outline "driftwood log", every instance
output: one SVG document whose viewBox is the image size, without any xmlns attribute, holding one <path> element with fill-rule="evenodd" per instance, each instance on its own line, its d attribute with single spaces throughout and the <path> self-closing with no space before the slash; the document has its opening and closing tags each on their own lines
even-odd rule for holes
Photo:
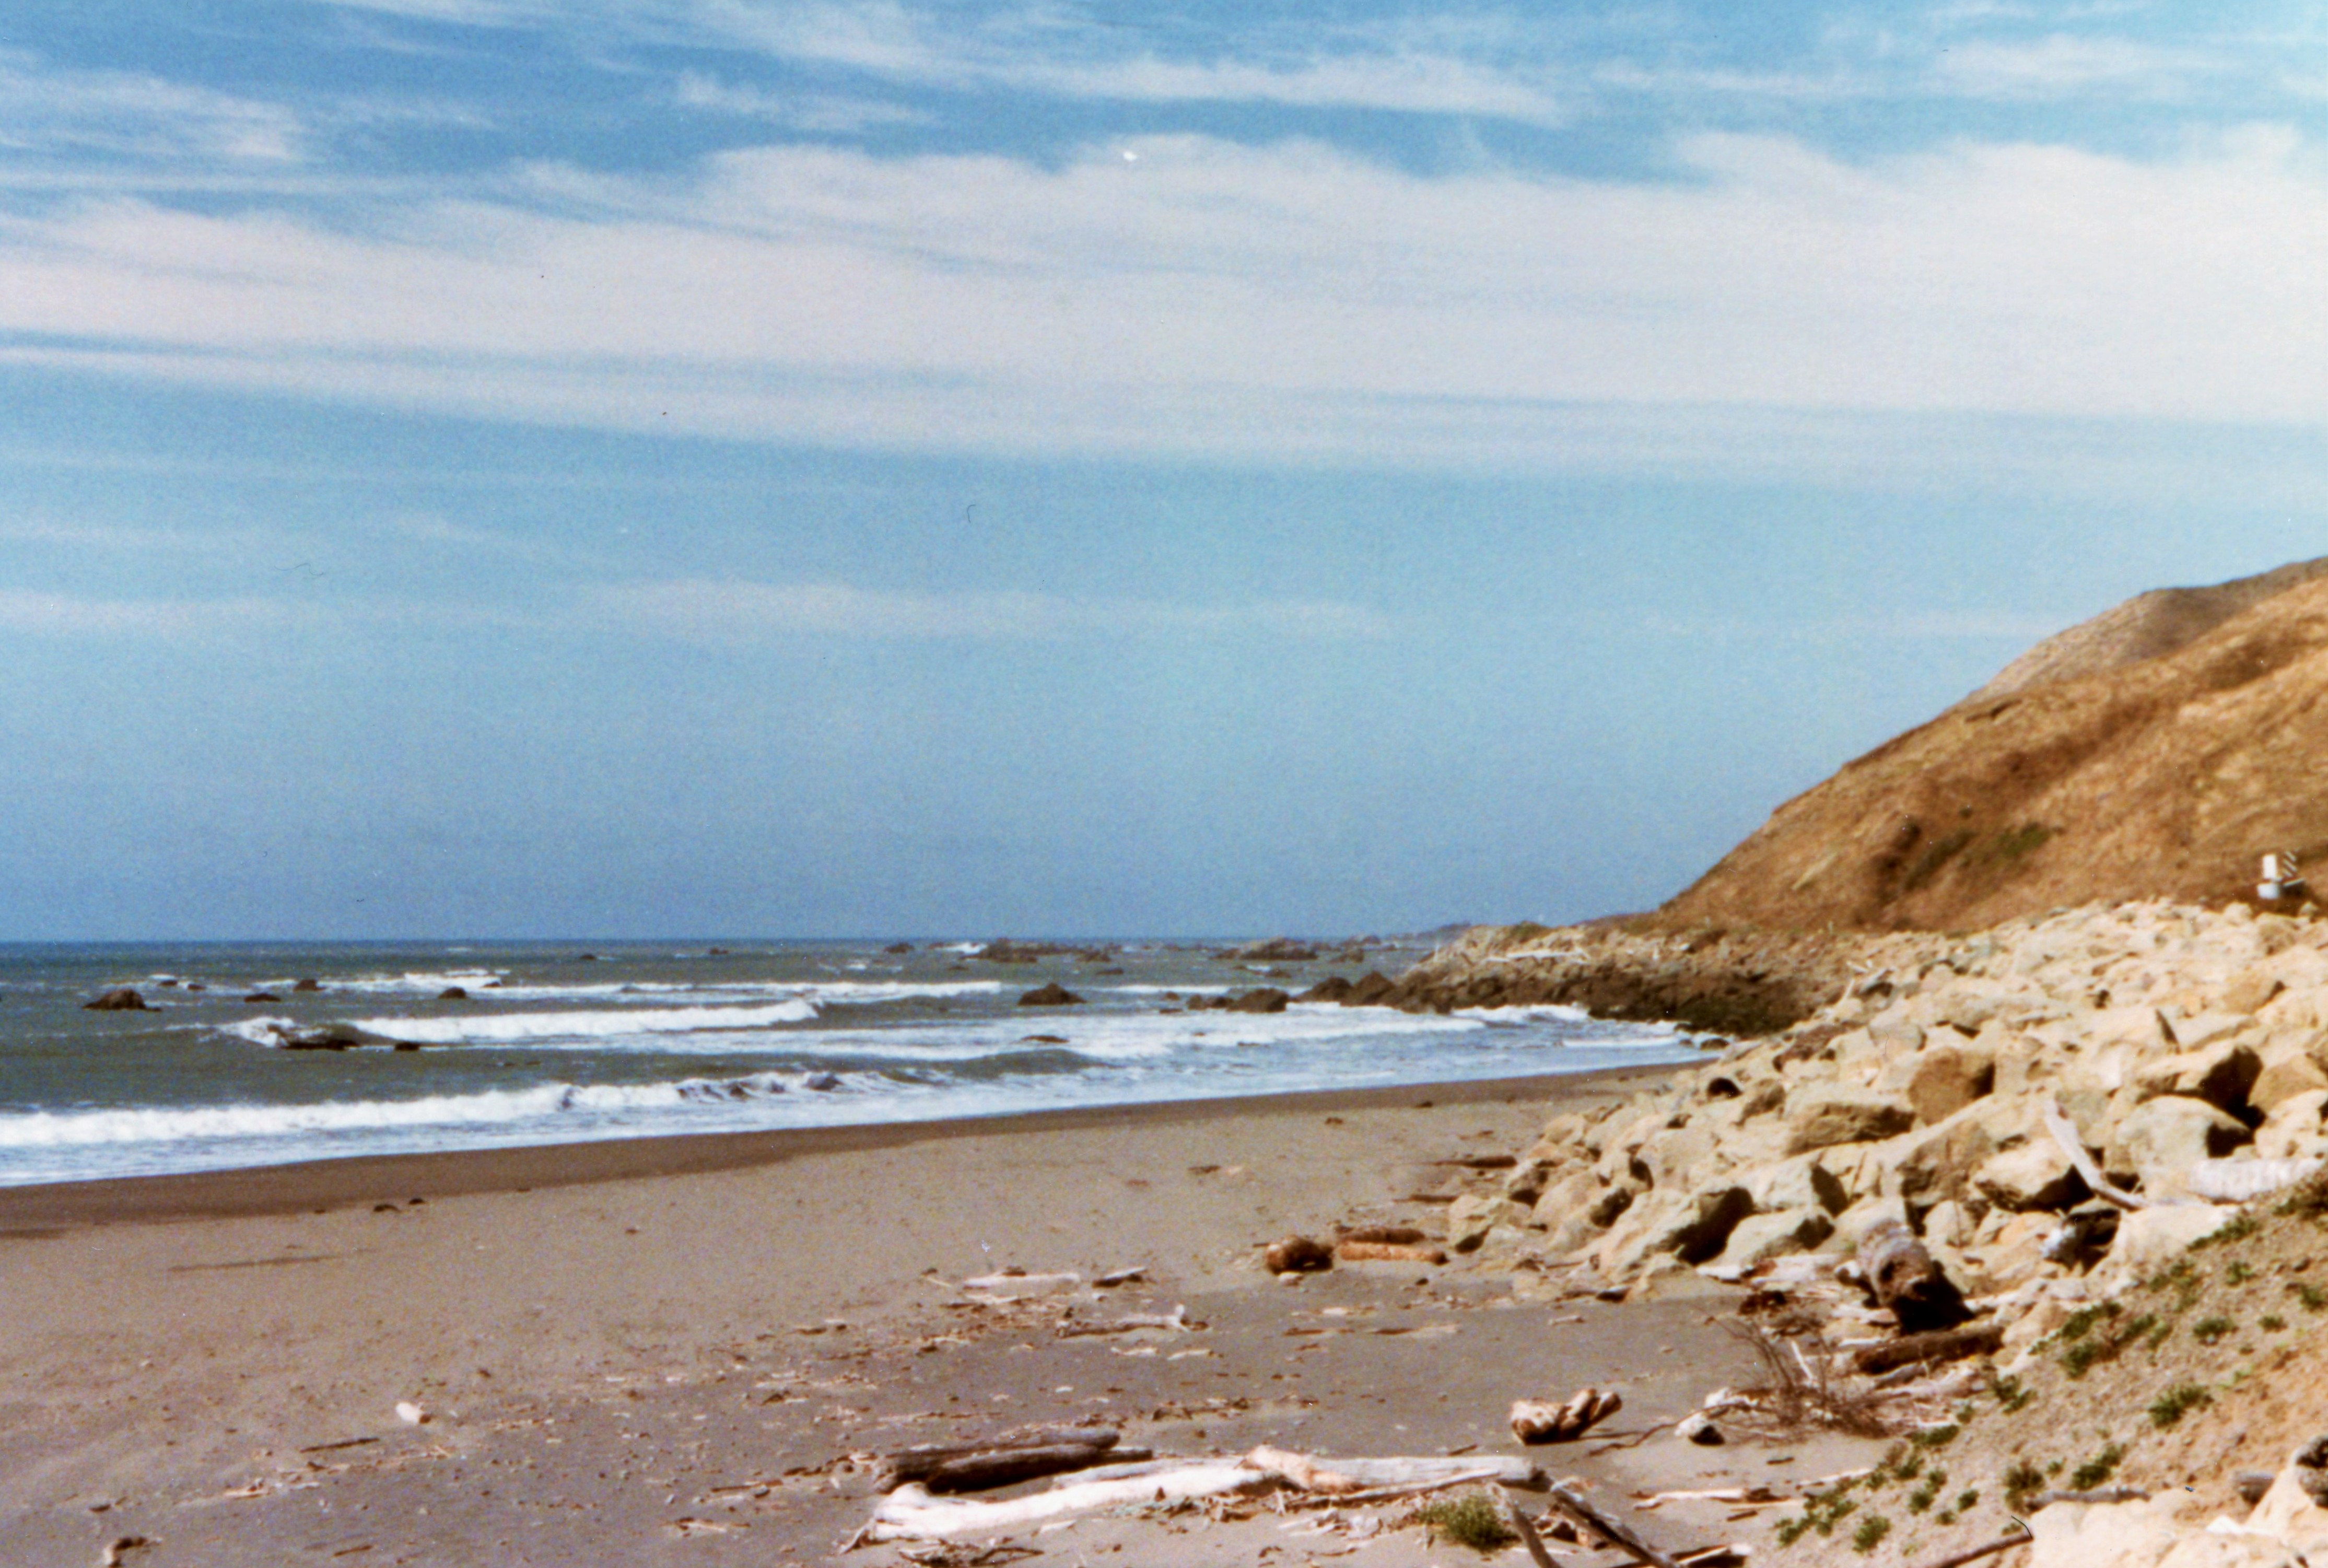
<svg viewBox="0 0 2328 1568">
<path fill-rule="evenodd" d="M 1863 1374 L 1878 1374 L 1902 1367 L 1995 1353 L 2002 1347 L 2003 1327 L 1993 1324 L 1976 1324 L 1955 1329 L 1911 1334 L 1892 1341 L 1863 1347 L 1853 1353 L 1853 1368 Z"/>
<path fill-rule="evenodd" d="M 1901 1331 L 1912 1335 L 1956 1328 L 1970 1316 L 1960 1291 L 1903 1222 L 1887 1218 L 1870 1227 L 1860 1243 L 1856 1260 L 1879 1303 L 1892 1311 Z"/>
<path fill-rule="evenodd" d="M 1629 1554 L 1648 1568 L 1679 1568 L 1675 1559 L 1647 1542 L 1624 1523 L 1602 1512 L 1566 1482 L 1555 1482 L 1548 1488 L 1552 1502 L 1610 1544 Z"/>
<path fill-rule="evenodd" d="M 1956 1568 L 2031 1544 L 2034 1539 L 2033 1534 L 2023 1533 L 2006 1536 L 1945 1557 L 1920 1564 L 1917 1568 Z"/>
<path fill-rule="evenodd" d="M 1562 1402 L 1522 1400 L 1512 1404 L 1509 1420 L 1512 1431 L 1520 1442 L 1530 1445 L 1575 1440 L 1592 1426 L 1622 1408 L 1622 1396 L 1613 1390 L 1605 1391 L 1586 1387 Z"/>
<path fill-rule="evenodd" d="M 1524 1459 L 1492 1457 L 1403 1457 L 1328 1460 L 1263 1448 L 1241 1459 L 1171 1460 L 1112 1464 L 1054 1482 L 1048 1490 L 1002 1501 L 955 1500 L 935 1497 L 921 1484 L 903 1485 L 882 1502 L 860 1535 L 863 1540 L 952 1539 L 1112 1507 L 1292 1488 L 1324 1502 L 1357 1504 L 1483 1481 L 1507 1487 L 1543 1486 L 1543 1471 Z"/>
<path fill-rule="evenodd" d="M 1280 1477 L 1306 1492 L 1325 1495 L 1343 1495 L 1363 1490 L 1363 1483 L 1330 1469 L 1309 1456 L 1263 1445 L 1250 1451 L 1242 1461 L 1251 1469 Z"/>
<path fill-rule="evenodd" d="M 2077 1129 L 2056 1101 L 2046 1106 L 2042 1115 L 2047 1128 L 2092 1194 L 2117 1207 L 2130 1211 L 2147 1207 L 2147 1200 L 2120 1189 L 2107 1180 L 2086 1148 Z"/>
<path fill-rule="evenodd" d="M 1144 1448 L 1104 1447 L 1072 1444 L 1000 1450 L 967 1455 L 940 1464 L 921 1479 L 925 1489 L 934 1493 L 965 1492 L 992 1489 L 1027 1480 L 1085 1469 L 1103 1462 L 1133 1461 L 1153 1458 L 1153 1451 Z"/>
<path fill-rule="evenodd" d="M 1442 1265 L 1448 1262 L 1448 1254 L 1441 1248 L 1421 1244 L 1346 1239 L 1338 1245 L 1335 1255 L 1342 1262 L 1395 1262 Z"/>
<path fill-rule="evenodd" d="M 911 1482 L 925 1482 L 932 1491 L 967 1490 L 1118 1460 L 1149 1457 L 1118 1452 L 1121 1433 L 1108 1427 L 1030 1427 L 971 1444 L 922 1444 L 884 1458 L 877 1480 L 878 1489 L 887 1492 Z M 1070 1454 L 1084 1456 L 1065 1463 L 1048 1463 L 1048 1458 L 1035 1462 L 1048 1465 L 1002 1479 L 963 1482 L 952 1478 L 981 1475 L 983 1461 L 990 1469 L 1012 1455 L 1061 1456 Z M 950 1478 L 944 1484 L 937 1480 L 942 1474 Z"/>
<path fill-rule="evenodd" d="M 1403 1225 L 1380 1225 L 1345 1228 L 1338 1231 L 1338 1239 L 1340 1244 L 1363 1243 L 1395 1245 L 1418 1245 L 1427 1244 L 1429 1237 L 1427 1233 L 1418 1227 Z"/>
</svg>

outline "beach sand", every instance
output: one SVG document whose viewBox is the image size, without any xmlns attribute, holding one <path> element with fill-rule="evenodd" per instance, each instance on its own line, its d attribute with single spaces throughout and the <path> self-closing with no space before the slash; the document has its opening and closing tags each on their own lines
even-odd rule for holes
<svg viewBox="0 0 2328 1568">
<path fill-rule="evenodd" d="M 1161 1453 L 1237 1453 L 1259 1442 L 1341 1455 L 1517 1451 L 1503 1423 L 1510 1400 L 1615 1384 L 1628 1400 L 1612 1432 L 1676 1416 L 1750 1368 L 1713 1319 L 1720 1297 L 1623 1305 L 1514 1301 L 1509 1274 L 1390 1263 L 1338 1269 L 1289 1289 L 1259 1267 L 1257 1244 L 1349 1220 L 1434 1224 L 1441 1210 L 1404 1196 L 1452 1188 L 1451 1158 L 1521 1147 L 1554 1109 L 1638 1088 L 1645 1071 L 1049 1114 L 968 1122 L 388 1159 L 0 1192 L 0 1563 L 96 1563 L 111 1542 L 144 1536 L 121 1560 L 139 1564 L 826 1563 L 871 1511 L 864 1475 L 845 1456 L 992 1432 L 1018 1423 L 1099 1418 Z M 1047 1563 L 1305 1563 L 1347 1548 L 1269 1519 L 1211 1526 L 1201 1518 L 1092 1521 L 1036 1538 Z M 1008 1268 L 1095 1275 L 1136 1266 L 1147 1275 L 1077 1308 L 1088 1320 L 1185 1306 L 1201 1332 L 1063 1338 L 1040 1314 L 967 1306 L 959 1281 Z M 1580 1444 L 1537 1451 L 1554 1470 L 1619 1488 L 1759 1480 L 1833 1458 L 1809 1450 L 1693 1449 L 1666 1434 L 1596 1459 Z M 1410 1530 L 1361 1550 L 1369 1568 L 1467 1556 Z M 1726 1539 L 1718 1513 L 1646 1515 L 1676 1548 Z M 899 1562 L 887 1545 L 848 1560 Z"/>
</svg>

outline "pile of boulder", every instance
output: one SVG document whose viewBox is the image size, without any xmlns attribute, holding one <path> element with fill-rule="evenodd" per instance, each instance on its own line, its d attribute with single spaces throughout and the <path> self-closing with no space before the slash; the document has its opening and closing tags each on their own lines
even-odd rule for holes
<svg viewBox="0 0 2328 1568">
<path fill-rule="evenodd" d="M 1720 1059 L 1617 1104 L 1554 1117 L 1495 1190 L 1460 1197 L 1448 1210 L 1450 1247 L 1582 1264 L 1608 1283 L 1650 1291 L 1660 1275 L 1699 1271 L 1737 1278 L 1785 1253 L 1851 1254 L 1873 1225 L 1903 1220 L 1967 1293 L 1999 1298 L 2006 1319 L 2034 1313 L 2032 1339 L 2081 1300 L 2224 1221 L 2223 1201 L 2251 1199 L 2299 1179 L 2328 1155 L 2328 923 L 2232 906 L 2220 910 L 2153 903 L 2085 907 L 2011 923 L 1967 939 L 1910 935 L 1867 938 L 1844 993 L 1785 1032 L 1729 1048 Z"/>
</svg>

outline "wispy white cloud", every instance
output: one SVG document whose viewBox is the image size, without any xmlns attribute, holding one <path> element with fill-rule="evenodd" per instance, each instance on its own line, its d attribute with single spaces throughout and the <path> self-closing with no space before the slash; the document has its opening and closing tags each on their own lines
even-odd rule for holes
<svg viewBox="0 0 2328 1568">
<path fill-rule="evenodd" d="M 1328 602 L 1266 601 L 1219 606 L 1111 598 L 1075 599 L 1032 592 L 914 592 L 868 589 L 835 582 L 775 583 L 686 579 L 621 585 L 601 590 L 601 601 L 618 622 L 661 634 L 707 642 L 744 643 L 803 636 L 913 640 L 936 639 L 1015 640 L 1157 635 L 1248 636 L 1307 639 L 1370 638 L 1389 634 L 1389 618 L 1363 607 Z"/>
<path fill-rule="evenodd" d="M 924 125 L 934 123 L 935 116 L 893 101 L 822 93 L 778 93 L 754 87 L 727 82 L 703 72 L 685 72 L 673 91 L 674 101 L 683 108 L 765 121 L 810 133 L 851 134 L 882 125 Z"/>
<path fill-rule="evenodd" d="M 557 173 L 528 202 L 375 203 L 357 231 L 263 210 L 221 215 L 119 199 L 0 223 L 0 327 L 14 360 L 588 425 L 878 446 L 1441 459 L 1525 454 L 1553 406 L 2032 413 L 2320 425 L 2328 415 L 2328 302 L 2316 285 L 2328 242 L 2328 186 L 2316 149 L 2292 133 L 2262 129 L 2147 163 L 2045 146 L 1963 145 L 1926 155 L 1851 164 L 1784 138 L 1697 137 L 1678 148 L 1689 182 L 1582 180 L 1488 169 L 1430 178 L 1300 142 L 1258 147 L 1163 136 L 1100 147 L 1054 169 L 993 156 L 877 157 L 826 147 L 769 148 L 718 158 L 685 186 Z"/>
<path fill-rule="evenodd" d="M 305 134 L 300 116 L 283 105 L 255 100 L 143 73 L 59 69 L 21 52 L 0 50 L 0 148 L 19 153 L 93 152 L 183 163 L 220 160 L 262 164 L 290 164 L 305 156 Z"/>
<path fill-rule="evenodd" d="M 2166 98 L 2185 94 L 2195 80 L 2220 69 L 2219 64 L 2191 50 L 2164 48 L 2120 37 L 2055 33 L 2033 40 L 1971 39 L 1948 47 L 1934 62 L 1934 76 L 1941 83 L 1968 96 L 1995 99 L 2050 99 L 2107 90 L 2117 97 Z"/>
<path fill-rule="evenodd" d="M 285 606 L 259 598 L 174 599 L 114 598 L 52 591 L 0 588 L 0 631 L 51 637 L 118 636 L 178 637 L 198 633 L 252 627 L 284 618 Z"/>
</svg>

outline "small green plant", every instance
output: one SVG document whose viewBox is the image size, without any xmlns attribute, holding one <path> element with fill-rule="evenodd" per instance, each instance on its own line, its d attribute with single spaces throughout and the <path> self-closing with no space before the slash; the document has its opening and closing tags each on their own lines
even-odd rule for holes
<svg viewBox="0 0 2328 1568">
<path fill-rule="evenodd" d="M 1523 921 L 1504 928 L 1507 937 L 1515 942 L 1532 942 L 1552 934 L 1553 928 L 1533 921 Z"/>
<path fill-rule="evenodd" d="M 1902 892 L 1914 892 L 1925 886 L 1957 854 L 1973 841 L 1973 833 L 1960 830 L 1946 836 L 1929 845 L 1907 870 L 1901 883 Z"/>
<path fill-rule="evenodd" d="M 2113 1320 L 2107 1332 L 2089 1334 L 2072 1344 L 2060 1358 L 2063 1368 L 2070 1379 L 2079 1378 L 2094 1366 L 2116 1359 L 2126 1347 L 2151 1333 L 2158 1325 L 2153 1314 L 2140 1314 L 2120 1326 Z"/>
<path fill-rule="evenodd" d="M 2091 1458 L 2078 1467 L 2070 1475 L 2070 1488 L 2079 1491 L 2092 1490 L 2107 1483 L 2116 1472 L 2124 1453 L 2123 1448 L 2116 1442 L 2111 1442 Z"/>
<path fill-rule="evenodd" d="M 2218 1229 L 2192 1242 L 2188 1250 L 2196 1252 L 2211 1247 L 2228 1244 L 2247 1239 L 2261 1231 L 2261 1224 L 2253 1215 L 2243 1211 Z"/>
<path fill-rule="evenodd" d="M 1805 1498 L 1802 1515 L 1780 1522 L 1777 1533 L 1780 1544 L 1789 1545 L 1807 1533 L 1814 1532 L 1822 1536 L 1830 1536 L 1835 1526 L 1858 1507 L 1847 1495 L 1855 1482 L 1845 1480 L 1827 1490 Z"/>
<path fill-rule="evenodd" d="M 2042 823 L 2028 822 L 2005 830 L 1995 836 L 1983 850 L 1983 858 L 1996 863 L 2011 866 L 2042 846 L 2059 832 L 2060 829 Z"/>
<path fill-rule="evenodd" d="M 2285 1329 L 2286 1326 L 2286 1319 L 2276 1314 L 2267 1313 L 2258 1319 L 2258 1326 L 2267 1332 L 2276 1332 Z"/>
<path fill-rule="evenodd" d="M 2033 1397 L 2033 1394 L 2024 1388 L 2018 1378 L 2011 1376 L 2000 1376 L 1995 1380 L 1993 1390 L 2004 1411 L 2009 1413 L 2017 1413 L 2027 1405 Z"/>
<path fill-rule="evenodd" d="M 1954 1501 L 1952 1507 L 1957 1513 L 1961 1514 L 1968 1511 L 1977 1504 L 1980 1495 L 1977 1488 L 1967 1488 Z"/>
<path fill-rule="evenodd" d="M 2234 1286 L 2242 1284 L 2255 1277 L 2255 1271 L 2245 1260 L 2238 1260 L 2229 1264 L 2225 1271 L 2224 1278 L 2227 1284 Z"/>
<path fill-rule="evenodd" d="M 2165 1428 L 2174 1425 L 2188 1411 L 2211 1403 L 2211 1395 L 2204 1389 L 2194 1385 L 2183 1384 L 2170 1388 L 2148 1406 L 2148 1413 L 2154 1426 Z"/>
<path fill-rule="evenodd" d="M 2049 1479 L 2058 1476 L 2064 1466 L 2064 1461 L 2058 1458 L 2048 1462 L 2044 1468 L 2044 1473 Z"/>
<path fill-rule="evenodd" d="M 2218 1314 L 2203 1319 L 2192 1326 L 2192 1334 L 2201 1342 L 2211 1346 L 2236 1331 L 2236 1323 L 2229 1318 Z"/>
<path fill-rule="evenodd" d="M 1929 1508 L 1937 1496 L 1935 1489 L 1928 1483 L 1910 1494 L 1906 1500 L 1906 1506 L 1911 1513 L 1921 1514 Z"/>
<path fill-rule="evenodd" d="M 2288 1282 L 2286 1289 L 2306 1310 L 2317 1311 L 2328 1307 L 2328 1293 L 2308 1282 L 2294 1281 Z"/>
<path fill-rule="evenodd" d="M 2097 1322 L 2117 1316 L 2121 1309 L 2117 1301 L 2107 1301 L 2079 1310 L 2069 1317 L 2056 1332 L 2058 1338 L 2065 1342 L 2075 1342 L 2083 1338 Z"/>
<path fill-rule="evenodd" d="M 1484 1491 L 1470 1491 L 1453 1498 L 1433 1500 L 1417 1510 L 1415 1517 L 1428 1526 L 1432 1533 L 1486 1554 L 1519 1543 L 1520 1537 L 1510 1527 L 1497 1504 Z"/>
<path fill-rule="evenodd" d="M 1889 1519 L 1880 1515 L 1869 1515 L 1863 1517 L 1853 1536 L 1852 1545 L 1856 1551 L 1863 1554 L 1872 1553 L 1890 1533 L 1892 1526 Z"/>
<path fill-rule="evenodd" d="M 2037 1493 L 2044 1488 L 2046 1478 L 2035 1466 L 2025 1460 L 2016 1461 L 2002 1478 L 2008 1511 L 2017 1514 L 2026 1512 L 2029 1504 Z"/>
</svg>

